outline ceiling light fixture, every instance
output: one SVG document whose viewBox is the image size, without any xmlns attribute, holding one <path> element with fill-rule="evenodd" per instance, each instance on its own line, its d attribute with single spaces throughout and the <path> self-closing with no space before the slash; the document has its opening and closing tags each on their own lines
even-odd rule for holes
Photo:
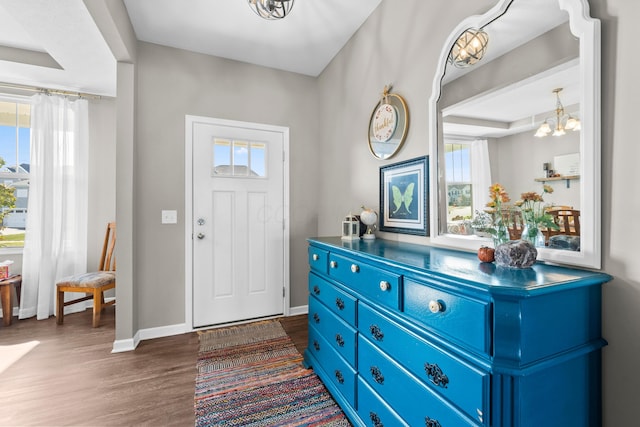
<svg viewBox="0 0 640 427">
<path fill-rule="evenodd" d="M 558 94 L 564 89 L 560 88 L 557 88 L 552 91 L 556 96 L 556 108 L 555 110 L 556 116 L 552 118 L 548 118 L 540 125 L 535 134 L 536 137 L 545 137 L 550 134 L 553 136 L 560 136 L 564 135 L 566 130 L 579 131 L 581 128 L 581 124 L 579 119 L 574 117 L 569 114 L 565 114 L 565 110 Z M 553 130 L 550 123 L 552 123 L 555 122 Z"/>
<path fill-rule="evenodd" d="M 290 12 L 293 6 L 294 0 L 248 0 L 249 5 L 256 14 L 265 19 L 270 20 L 277 20 L 286 17 Z"/>
<path fill-rule="evenodd" d="M 471 29 L 471 28 L 464 31 L 456 41 L 451 49 L 448 60 L 451 64 L 458 68 L 465 68 L 475 64 L 482 59 L 486 51 L 488 43 L 488 36 L 486 32 L 481 29 Z"/>
</svg>

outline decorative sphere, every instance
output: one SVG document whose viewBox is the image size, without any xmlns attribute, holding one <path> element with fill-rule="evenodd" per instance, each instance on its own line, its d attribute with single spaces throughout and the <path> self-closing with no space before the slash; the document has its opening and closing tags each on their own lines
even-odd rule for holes
<svg viewBox="0 0 640 427">
<path fill-rule="evenodd" d="M 377 224 L 378 219 L 378 215 L 375 211 L 371 209 L 366 208 L 361 212 L 360 217 L 360 219 L 365 225 L 370 226 Z"/>
</svg>

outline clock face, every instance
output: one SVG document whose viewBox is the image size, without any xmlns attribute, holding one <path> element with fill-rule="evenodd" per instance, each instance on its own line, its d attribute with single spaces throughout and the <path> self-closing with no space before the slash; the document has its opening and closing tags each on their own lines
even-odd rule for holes
<svg viewBox="0 0 640 427">
<path fill-rule="evenodd" d="M 386 142 L 391 139 L 396 129 L 397 123 L 397 110 L 392 104 L 381 104 L 377 109 L 374 114 L 372 125 L 372 131 L 374 139 L 379 142 Z"/>
</svg>

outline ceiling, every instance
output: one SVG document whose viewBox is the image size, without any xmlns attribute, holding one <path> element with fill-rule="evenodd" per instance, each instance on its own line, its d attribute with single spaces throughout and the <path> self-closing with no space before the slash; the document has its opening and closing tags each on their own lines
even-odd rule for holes
<svg viewBox="0 0 640 427">
<path fill-rule="evenodd" d="M 144 41 L 317 77 L 379 4 L 382 0 L 324 0 L 320 2 L 296 1 L 290 14 L 284 20 L 268 21 L 257 16 L 249 7 L 246 0 L 123 0 L 138 39 Z M 1 0 L 0 5 L 0 82 L 113 96 L 116 92 L 116 62 L 82 0 L 53 1 L 49 0 Z"/>
</svg>

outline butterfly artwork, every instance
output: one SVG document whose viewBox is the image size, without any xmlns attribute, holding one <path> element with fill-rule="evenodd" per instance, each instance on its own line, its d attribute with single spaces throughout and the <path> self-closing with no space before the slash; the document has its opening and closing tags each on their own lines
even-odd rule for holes
<svg viewBox="0 0 640 427">
<path fill-rule="evenodd" d="M 413 200 L 413 192 L 415 184 L 413 182 L 408 184 L 403 193 L 398 186 L 394 185 L 391 186 L 393 199 L 393 203 L 395 208 L 391 213 L 396 215 L 404 204 L 405 209 L 410 215 L 411 213 L 410 207 Z"/>
</svg>

